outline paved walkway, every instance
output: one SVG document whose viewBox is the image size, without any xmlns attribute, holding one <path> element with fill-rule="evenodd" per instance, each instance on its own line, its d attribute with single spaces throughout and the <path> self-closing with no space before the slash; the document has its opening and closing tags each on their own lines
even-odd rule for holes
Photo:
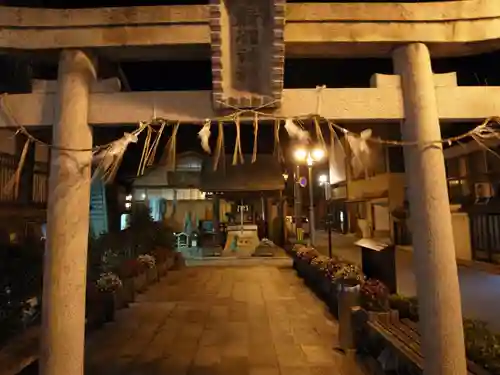
<svg viewBox="0 0 500 375">
<path fill-rule="evenodd" d="M 461 293 L 463 313 L 465 317 L 479 319 L 488 322 L 489 326 L 495 331 L 500 332 L 500 292 L 500 275 L 492 275 L 475 269 L 464 267 L 459 267 L 459 278 Z M 416 282 L 413 270 L 413 254 L 409 251 L 400 250 L 396 254 L 398 289 L 398 293 L 409 296 L 416 296 Z M 332 245 L 333 253 L 351 262 L 361 264 L 361 253 L 360 248 L 354 245 L 356 238 L 350 235 L 346 236 L 334 233 L 332 239 Z M 328 250 L 328 238 L 326 233 L 322 231 L 318 231 L 317 238 L 318 249 L 327 256 Z"/>
<path fill-rule="evenodd" d="M 314 374 L 361 375 L 360 370 L 353 362 L 334 350 L 337 343 L 337 323 L 328 316 L 323 304 L 317 300 L 295 275 L 288 259 L 280 264 L 264 265 L 254 265 L 246 267 L 193 267 L 171 272 L 169 276 L 153 287 L 132 306 L 119 312 L 116 321 L 92 335 L 87 346 L 87 374 L 126 375 L 202 375 L 307 375 Z"/>
</svg>

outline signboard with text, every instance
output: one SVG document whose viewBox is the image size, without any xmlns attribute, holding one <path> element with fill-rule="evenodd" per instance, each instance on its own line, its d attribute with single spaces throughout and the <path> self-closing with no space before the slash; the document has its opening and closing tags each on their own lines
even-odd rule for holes
<svg viewBox="0 0 500 375">
<path fill-rule="evenodd" d="M 214 104 L 216 108 L 224 108 L 237 107 L 241 108 L 274 107 L 279 105 L 283 84 L 284 46 L 283 34 L 285 2 L 281 0 L 211 0 L 210 7 L 210 15 L 212 58 L 213 92 Z"/>
</svg>

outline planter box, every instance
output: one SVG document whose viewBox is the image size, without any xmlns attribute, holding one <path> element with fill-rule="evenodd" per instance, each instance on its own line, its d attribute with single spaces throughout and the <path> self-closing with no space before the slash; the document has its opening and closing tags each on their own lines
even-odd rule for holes
<svg viewBox="0 0 500 375">
<path fill-rule="evenodd" d="M 114 321 L 115 316 L 116 304 L 116 299 L 117 297 L 115 292 L 103 292 L 103 297 L 102 301 L 103 305 L 103 311 L 104 315 L 103 317 L 104 323 L 110 322 Z"/>
<path fill-rule="evenodd" d="M 173 269 L 175 265 L 175 256 L 169 256 L 168 258 L 167 256 L 166 264 L 167 270 Z"/>
<path fill-rule="evenodd" d="M 311 271 L 311 265 L 306 261 L 298 258 L 293 261 L 296 265 L 295 269 L 297 270 L 297 275 L 298 273 L 299 277 L 304 278 L 306 281 L 309 277 L 310 279 Z"/>
<path fill-rule="evenodd" d="M 155 265 L 154 267 L 147 269 L 146 272 L 147 284 L 149 285 L 154 283 L 158 281 L 159 280 L 157 267 Z"/>
<path fill-rule="evenodd" d="M 335 287 L 335 286 L 328 277 L 324 276 L 319 280 L 318 287 L 319 291 L 324 301 L 326 302 L 327 298 Z"/>
<path fill-rule="evenodd" d="M 330 311 L 333 315 L 334 317 L 338 319 L 338 308 L 339 304 L 338 299 L 338 288 L 337 284 L 335 284 L 331 283 L 330 291 L 325 297 L 325 301 Z"/>
<path fill-rule="evenodd" d="M 123 309 L 121 308 L 125 308 L 128 306 L 128 302 L 126 300 L 124 287 L 117 289 L 113 294 L 114 298 L 114 306 L 116 310 Z"/>
<path fill-rule="evenodd" d="M 164 262 L 157 264 L 158 273 L 160 277 L 164 276 L 166 275 L 168 270 L 168 266 L 167 261 L 164 261 Z"/>
<path fill-rule="evenodd" d="M 357 320 L 362 323 L 365 323 L 369 321 L 373 322 L 378 321 L 390 323 L 391 322 L 396 322 L 400 320 L 398 310 L 391 310 L 387 312 L 368 311 L 362 308 L 358 308 L 360 309 L 355 312 L 359 316 Z"/>
<path fill-rule="evenodd" d="M 135 300 L 135 289 L 134 278 L 127 278 L 122 280 L 123 287 L 122 287 L 121 291 L 124 300 L 127 305 L 134 302 Z"/>
<path fill-rule="evenodd" d="M 134 286 L 135 292 L 139 293 L 144 292 L 147 286 L 147 277 L 145 272 L 144 272 L 134 277 Z"/>
</svg>

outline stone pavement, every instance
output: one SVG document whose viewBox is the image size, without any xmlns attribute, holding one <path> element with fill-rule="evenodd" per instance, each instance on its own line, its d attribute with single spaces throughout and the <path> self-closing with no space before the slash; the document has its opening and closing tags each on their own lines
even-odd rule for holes
<svg viewBox="0 0 500 375">
<path fill-rule="evenodd" d="M 153 287 L 129 308 L 118 312 L 116 320 L 91 336 L 87 345 L 86 374 L 127 375 L 197 375 L 308 375 L 312 374 L 361 375 L 362 373 L 354 362 L 334 350 L 337 343 L 337 323 L 331 319 L 324 306 L 303 284 L 291 268 L 289 260 L 283 260 L 282 264 L 238 266 L 190 267 L 172 272 L 158 284 Z"/>
<path fill-rule="evenodd" d="M 500 289 L 500 275 L 494 275 L 471 268 L 465 267 L 459 267 L 458 272 L 460 285 L 463 313 L 464 317 L 478 319 L 488 322 L 489 326 L 497 332 L 500 332 Z M 416 295 L 416 281 L 413 269 L 413 255 L 411 251 L 399 250 L 396 254 L 398 289 L 398 293 L 408 296 L 412 296 Z M 356 264 L 361 264 L 361 250 L 353 244 L 357 240 L 354 236 L 332 233 L 332 253 Z M 323 254 L 328 255 L 328 239 L 327 234 L 323 231 L 318 231 L 317 236 L 317 247 Z"/>
</svg>

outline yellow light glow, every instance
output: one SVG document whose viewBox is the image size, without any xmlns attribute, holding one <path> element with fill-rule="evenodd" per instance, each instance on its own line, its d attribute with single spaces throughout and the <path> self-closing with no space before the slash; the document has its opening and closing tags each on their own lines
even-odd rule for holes
<svg viewBox="0 0 500 375">
<path fill-rule="evenodd" d="M 297 161 L 304 161 L 307 157 L 307 151 L 304 149 L 298 149 L 294 152 L 294 156 Z"/>
<path fill-rule="evenodd" d="M 311 155 L 314 160 L 314 161 L 318 161 L 322 160 L 325 156 L 325 153 L 323 149 L 317 148 L 319 149 L 315 149 L 312 151 L 312 155 Z"/>
<path fill-rule="evenodd" d="M 326 183 L 328 180 L 328 179 L 327 175 L 323 174 L 324 175 L 320 175 L 319 178 L 319 182 L 322 184 Z"/>
</svg>

